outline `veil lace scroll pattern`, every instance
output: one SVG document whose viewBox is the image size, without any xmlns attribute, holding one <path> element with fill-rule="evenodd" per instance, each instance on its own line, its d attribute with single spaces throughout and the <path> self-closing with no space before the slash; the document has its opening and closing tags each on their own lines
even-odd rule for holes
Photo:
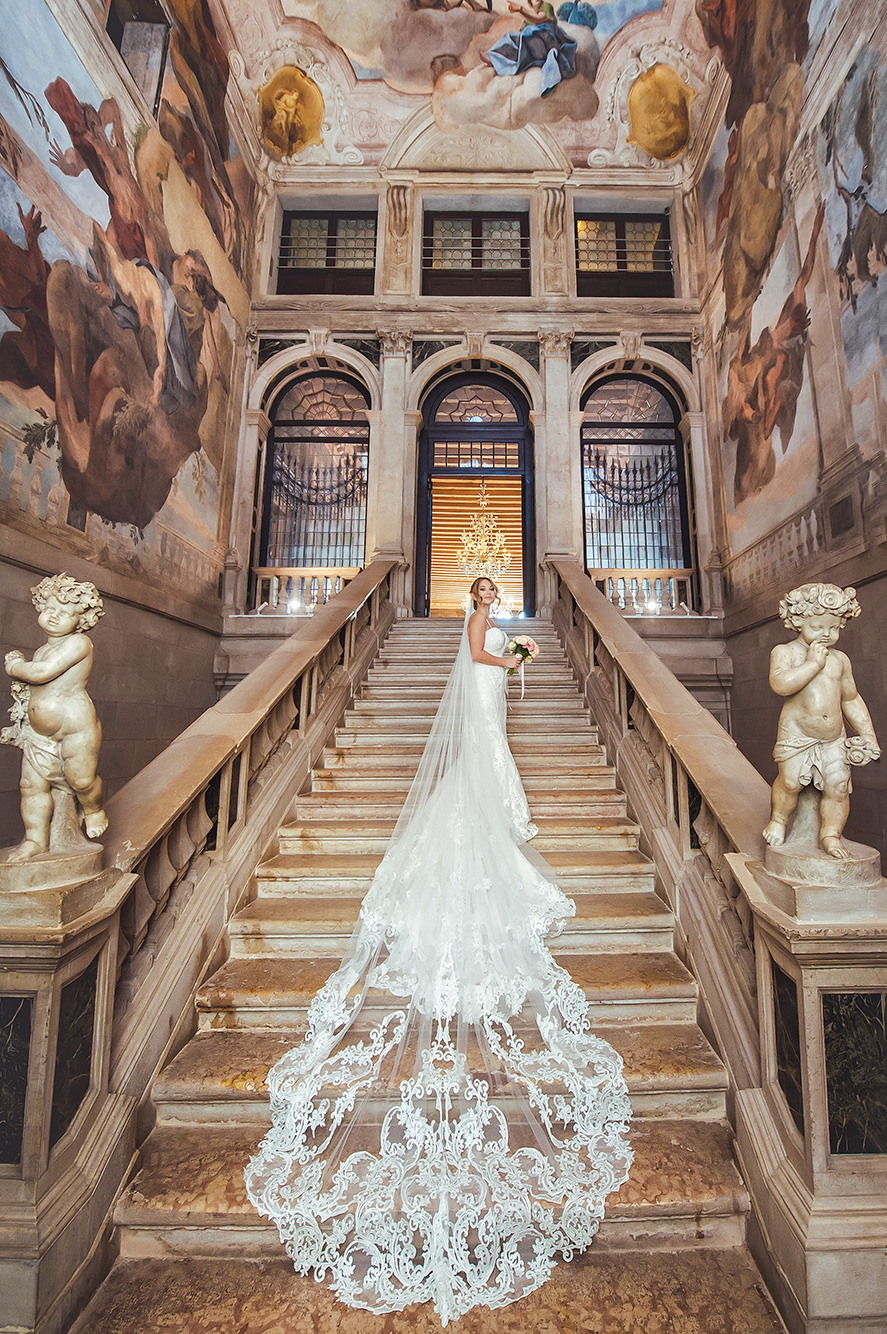
<svg viewBox="0 0 887 1334">
<path fill-rule="evenodd" d="M 269 1072 L 273 1124 L 245 1172 L 249 1194 L 259 1211 L 274 1221 L 297 1270 L 328 1279 L 337 1296 L 349 1305 L 383 1313 L 430 1300 L 445 1324 L 480 1304 L 498 1308 L 545 1283 L 556 1260 L 589 1246 L 603 1214 L 604 1199 L 627 1178 L 632 1155 L 626 1137 L 630 1111 L 620 1057 L 590 1032 L 587 998 L 552 957 L 542 939 L 575 911 L 538 855 L 525 856 L 526 803 L 517 811 L 496 768 L 498 744 L 479 671 L 493 672 L 501 694 L 504 672 L 473 663 L 465 632 L 411 791 L 364 903 L 345 960 L 309 1005 L 307 1038 Z"/>
</svg>

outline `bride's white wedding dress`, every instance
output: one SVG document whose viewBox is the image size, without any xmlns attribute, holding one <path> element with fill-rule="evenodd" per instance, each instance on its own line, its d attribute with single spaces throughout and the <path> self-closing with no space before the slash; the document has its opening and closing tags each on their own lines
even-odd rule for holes
<svg viewBox="0 0 887 1334">
<path fill-rule="evenodd" d="M 472 661 L 466 630 L 403 813 L 366 897 L 343 964 L 310 1003 L 306 1040 L 279 1061 L 268 1076 L 273 1124 L 246 1171 L 247 1190 L 258 1210 L 274 1221 L 297 1270 L 328 1278 L 338 1298 L 351 1305 L 383 1313 L 431 1300 L 445 1325 L 479 1304 L 495 1307 L 516 1300 L 544 1283 L 557 1259 L 587 1247 L 602 1219 L 604 1199 L 626 1179 L 632 1156 L 625 1136 L 630 1112 L 621 1059 L 608 1044 L 589 1033 L 587 998 L 549 953 L 543 939 L 575 911 L 540 856 L 520 846 L 536 832 L 505 733 L 505 670 Z M 492 626 L 484 639 L 488 652 L 504 655 L 507 636 Z"/>
</svg>

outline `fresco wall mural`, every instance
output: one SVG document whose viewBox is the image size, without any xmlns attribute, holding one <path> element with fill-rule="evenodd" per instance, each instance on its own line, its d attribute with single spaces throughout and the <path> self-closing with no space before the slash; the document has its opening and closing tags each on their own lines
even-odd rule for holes
<svg viewBox="0 0 887 1334">
<path fill-rule="evenodd" d="M 838 310 L 856 438 L 843 444 L 827 441 L 833 463 L 835 450 L 857 444 L 870 453 L 882 447 L 885 393 L 884 360 L 885 295 L 877 280 L 887 264 L 887 158 L 876 150 L 887 134 L 887 71 L 876 45 L 863 47 L 812 139 L 798 144 L 801 107 L 814 53 L 835 34 L 839 5 L 832 0 L 697 0 L 697 11 L 708 40 L 721 51 L 733 82 L 723 130 L 717 138 L 701 184 L 704 222 L 711 252 L 721 255 L 722 277 L 714 306 L 730 535 L 734 555 L 813 503 L 824 458 L 814 403 L 815 394 L 834 395 L 838 380 L 819 366 L 820 384 L 810 382 L 811 294 Z M 799 216 L 792 202 L 786 175 L 792 153 L 808 154 L 795 169 L 795 191 L 814 190 Z M 817 256 L 828 258 L 815 278 Z"/>
<path fill-rule="evenodd" d="M 43 1 L 35 0 L 26 10 L 4 13 L 5 58 L 0 67 L 0 420 L 9 427 L 0 463 L 0 503 L 6 523 L 39 531 L 100 562 L 168 584 L 178 580 L 197 596 L 214 596 L 227 488 L 224 454 L 235 335 L 250 309 L 241 274 L 252 243 L 249 177 L 231 142 L 223 109 L 228 65 L 204 0 L 171 0 L 174 21 L 157 122 L 142 123 L 94 84 Z"/>
<path fill-rule="evenodd" d="M 844 83 L 821 123 L 817 147 L 820 183 L 826 202 L 826 220 L 830 259 L 838 284 L 841 302 L 841 326 L 857 439 L 864 451 L 870 453 L 880 446 L 879 415 L 887 398 L 887 291 L 879 279 L 887 265 L 887 156 L 882 149 L 887 139 L 887 63 L 878 48 L 868 45 L 861 50 Z"/>
</svg>

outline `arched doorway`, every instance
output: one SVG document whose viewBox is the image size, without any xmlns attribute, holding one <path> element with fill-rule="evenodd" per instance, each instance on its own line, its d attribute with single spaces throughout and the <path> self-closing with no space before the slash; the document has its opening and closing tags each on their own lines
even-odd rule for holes
<svg viewBox="0 0 887 1334">
<path fill-rule="evenodd" d="M 493 373 L 464 371 L 441 378 L 425 396 L 419 444 L 415 609 L 417 615 L 458 615 L 469 577 L 455 563 L 463 529 L 467 529 L 481 499 L 481 483 L 485 483 L 489 511 L 497 516 L 497 527 L 504 533 L 512 564 L 501 581 L 517 612 L 535 614 L 535 534 L 532 441 L 527 398 L 514 381 Z"/>
<path fill-rule="evenodd" d="M 586 568 L 607 594 L 628 610 L 677 609 L 681 602 L 692 606 L 694 580 L 692 526 L 688 465 L 678 424 L 684 413 L 675 391 L 649 375 L 616 373 L 595 379 L 583 393 L 581 434 L 585 555 Z"/>
<path fill-rule="evenodd" d="M 364 565 L 365 549 L 368 453 L 369 446 L 368 391 L 357 377 L 346 370 L 304 369 L 278 393 L 270 409 L 271 426 L 257 480 L 261 509 L 255 566 L 258 578 L 282 583 L 305 603 L 324 601 Z"/>
</svg>

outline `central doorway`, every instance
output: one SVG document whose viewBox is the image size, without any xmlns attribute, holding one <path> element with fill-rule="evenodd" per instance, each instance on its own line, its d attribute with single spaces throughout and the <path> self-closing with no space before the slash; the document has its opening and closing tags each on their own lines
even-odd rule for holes
<svg viewBox="0 0 887 1334">
<path fill-rule="evenodd" d="M 499 582 L 515 613 L 535 614 L 535 551 L 532 440 L 527 399 L 517 385 L 502 375 L 462 371 L 437 382 L 426 396 L 419 445 L 415 611 L 420 616 L 462 616 L 462 600 L 472 579 L 456 563 L 464 532 L 478 510 L 482 481 L 486 487 L 487 513 L 496 516 L 496 527 L 504 536 L 511 563 Z"/>
</svg>

